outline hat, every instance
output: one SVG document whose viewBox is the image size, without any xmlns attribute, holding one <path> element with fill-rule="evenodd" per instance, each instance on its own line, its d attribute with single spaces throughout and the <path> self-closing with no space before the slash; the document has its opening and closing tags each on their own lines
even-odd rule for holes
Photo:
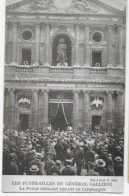
<svg viewBox="0 0 129 196">
<path fill-rule="evenodd" d="M 121 150 L 121 147 L 120 146 L 116 146 L 116 149 Z"/>
<path fill-rule="evenodd" d="M 99 167 L 105 167 L 106 166 L 106 162 L 104 160 L 100 159 L 97 159 L 99 160 L 95 160 L 97 161 L 95 162 L 98 168 Z"/>
<path fill-rule="evenodd" d="M 122 158 L 120 156 L 116 156 L 118 157 L 115 157 L 115 160 L 118 162 L 122 162 Z"/>
<path fill-rule="evenodd" d="M 32 172 L 36 172 L 39 171 L 39 167 L 36 165 L 32 165 L 30 168 L 31 173 Z"/>
<path fill-rule="evenodd" d="M 62 162 L 60 160 L 56 160 L 55 162 L 56 166 L 61 166 Z"/>
<path fill-rule="evenodd" d="M 30 151 L 34 154 L 36 154 L 36 150 L 32 150 Z"/>
<path fill-rule="evenodd" d="M 108 153 L 108 157 L 112 157 L 112 154 Z"/>
<path fill-rule="evenodd" d="M 36 158 L 38 159 L 42 159 L 43 157 L 44 156 L 40 153 L 36 153 Z"/>
<path fill-rule="evenodd" d="M 70 165 L 69 164 L 71 165 L 72 164 L 72 160 L 68 159 L 65 160 L 66 164 Z"/>
</svg>

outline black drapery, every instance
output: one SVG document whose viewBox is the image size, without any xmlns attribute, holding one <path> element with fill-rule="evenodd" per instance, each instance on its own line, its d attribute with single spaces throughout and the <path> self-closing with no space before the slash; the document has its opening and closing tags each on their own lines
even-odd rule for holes
<svg viewBox="0 0 129 196">
<path fill-rule="evenodd" d="M 50 103 L 49 106 L 49 120 L 53 127 L 56 129 L 60 128 L 61 129 L 65 129 L 67 126 L 72 124 L 72 116 L 73 104 L 71 103 Z"/>
</svg>

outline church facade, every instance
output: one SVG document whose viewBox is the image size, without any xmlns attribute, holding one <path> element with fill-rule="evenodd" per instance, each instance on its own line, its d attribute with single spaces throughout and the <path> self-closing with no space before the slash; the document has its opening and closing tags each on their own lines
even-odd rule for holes
<svg viewBox="0 0 129 196">
<path fill-rule="evenodd" d="M 111 131 L 113 129 L 120 130 L 124 128 L 124 115 L 125 73 L 125 34 L 126 30 L 125 19 L 125 11 L 120 10 L 103 3 L 98 0 L 45 0 L 23 0 L 7 6 L 6 17 L 5 77 L 5 91 L 4 114 L 4 127 L 11 129 L 23 130 L 28 129 L 45 129 L 49 123 L 54 127 L 62 129 L 69 125 L 75 130 L 95 130 L 99 129 Z"/>
</svg>

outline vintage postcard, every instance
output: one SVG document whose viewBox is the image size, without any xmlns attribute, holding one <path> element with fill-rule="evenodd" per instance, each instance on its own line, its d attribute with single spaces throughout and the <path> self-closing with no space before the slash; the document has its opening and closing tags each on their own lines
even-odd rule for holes
<svg viewBox="0 0 129 196">
<path fill-rule="evenodd" d="M 15 0 L 6 0 L 6 18 L 5 61 L 4 106 L 3 149 L 3 192 L 102 192 L 123 193 L 124 135 L 124 116 L 125 94 L 125 52 L 126 30 L 126 0 Z"/>
</svg>

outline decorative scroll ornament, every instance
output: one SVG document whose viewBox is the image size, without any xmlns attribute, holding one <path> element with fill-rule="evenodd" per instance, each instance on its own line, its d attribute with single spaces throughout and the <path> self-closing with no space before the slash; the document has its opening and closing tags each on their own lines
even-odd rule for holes
<svg viewBox="0 0 129 196">
<path fill-rule="evenodd" d="M 44 10 L 45 10 L 49 9 L 50 1 L 51 0 L 35 0 L 34 2 L 33 0 L 30 6 L 30 11 Z"/>
<path fill-rule="evenodd" d="M 73 3 L 73 8 L 78 10 L 79 12 L 79 10 L 84 11 L 87 13 L 97 13 L 98 12 L 98 8 L 91 3 L 85 0 L 74 0 Z"/>
</svg>

